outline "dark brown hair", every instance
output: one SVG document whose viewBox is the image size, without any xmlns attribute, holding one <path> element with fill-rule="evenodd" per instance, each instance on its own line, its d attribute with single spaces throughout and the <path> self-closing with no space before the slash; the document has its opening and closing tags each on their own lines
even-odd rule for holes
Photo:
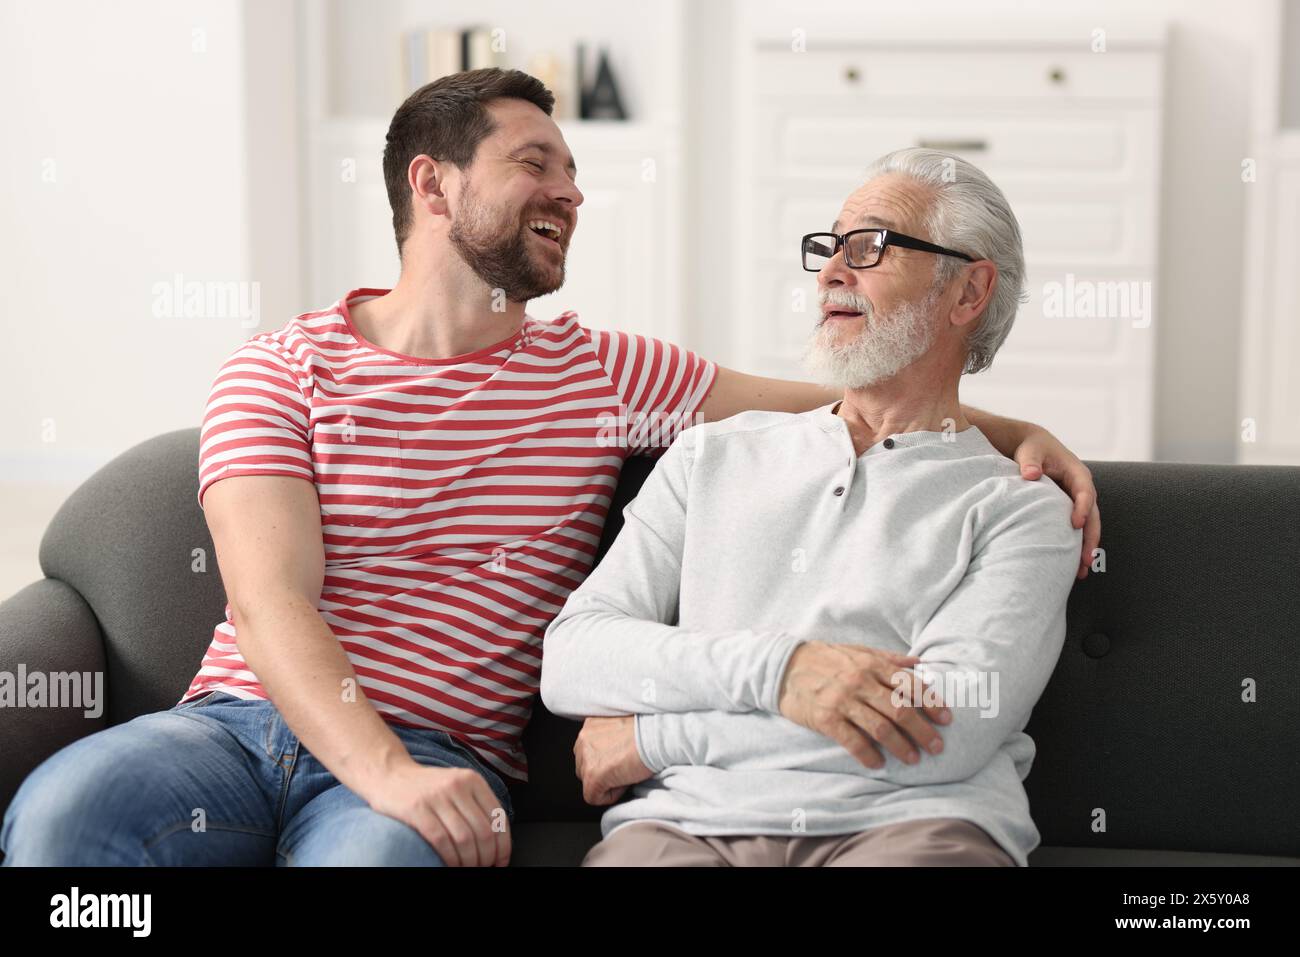
<svg viewBox="0 0 1300 957">
<path fill-rule="evenodd" d="M 413 221 L 407 171 L 414 157 L 423 154 L 463 169 L 471 165 L 481 141 L 495 131 L 495 125 L 486 107 L 489 101 L 500 98 L 516 98 L 532 102 L 550 116 L 554 105 L 554 96 L 539 79 L 520 71 L 486 68 L 448 75 L 425 85 L 410 95 L 396 111 L 388 130 L 383 158 L 383 169 L 399 253 Z"/>
</svg>

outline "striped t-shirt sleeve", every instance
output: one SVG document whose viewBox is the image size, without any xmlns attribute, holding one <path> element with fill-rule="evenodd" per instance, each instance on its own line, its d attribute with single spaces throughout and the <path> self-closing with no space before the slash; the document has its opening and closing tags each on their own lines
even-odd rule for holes
<svg viewBox="0 0 1300 957">
<path fill-rule="evenodd" d="M 696 417 L 715 379 L 717 364 L 673 343 L 637 334 L 614 330 L 591 330 L 593 348 L 619 394 L 627 417 L 626 430 L 629 454 L 657 457 L 668 447 L 677 434 L 696 423 Z"/>
<path fill-rule="evenodd" d="M 198 500 L 201 508 L 206 489 L 220 479 L 240 475 L 290 475 L 314 481 L 309 431 L 310 412 L 298 375 L 279 347 L 268 339 L 250 338 L 223 364 L 215 380 L 206 405 L 200 439 Z"/>
</svg>

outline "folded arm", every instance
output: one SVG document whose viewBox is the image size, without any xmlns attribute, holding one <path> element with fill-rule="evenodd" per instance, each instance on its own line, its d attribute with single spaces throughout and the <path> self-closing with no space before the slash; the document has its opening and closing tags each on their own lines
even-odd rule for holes
<svg viewBox="0 0 1300 957">
<path fill-rule="evenodd" d="M 547 708 L 558 715 L 574 717 L 708 710 L 729 711 L 776 710 L 779 680 L 787 659 L 801 640 L 781 631 L 687 629 L 677 626 L 682 554 L 686 524 L 686 504 L 693 438 L 689 429 L 674 441 L 624 512 L 624 526 L 600 564 L 572 594 L 544 635 L 541 697 Z"/>
<path fill-rule="evenodd" d="M 855 773 L 907 786 L 966 779 L 986 766 L 1011 734 L 1022 729 L 1055 668 L 1065 635 L 1065 609 L 1080 532 L 1065 529 L 1059 519 L 1066 505 L 1055 497 L 1040 496 L 1002 515 L 984 534 L 961 582 L 916 637 L 910 652 L 921 659 L 917 672 L 940 680 L 935 689 L 945 691 L 945 674 L 952 690 L 967 692 L 966 703 L 944 696 L 953 716 L 949 724 L 938 726 L 944 750 L 936 756 L 920 749 L 920 762 L 909 766 L 886 752 L 884 766 L 875 770 L 862 766 L 838 743 L 776 714 L 757 712 L 738 714 L 701 710 L 678 714 L 639 715 L 635 721 L 638 750 L 647 767 L 656 772 L 674 764 L 696 764 L 736 770 L 791 768 Z M 980 701 L 980 689 L 992 696 Z"/>
</svg>

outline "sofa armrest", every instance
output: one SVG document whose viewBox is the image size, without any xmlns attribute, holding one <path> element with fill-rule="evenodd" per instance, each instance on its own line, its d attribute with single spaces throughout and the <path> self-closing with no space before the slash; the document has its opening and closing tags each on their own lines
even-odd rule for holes
<svg viewBox="0 0 1300 957">
<path fill-rule="evenodd" d="M 0 605 L 0 817 L 25 777 L 41 762 L 67 744 L 105 727 L 106 663 L 103 635 L 94 613 L 78 592 L 63 581 L 47 578 L 28 585 Z M 44 706 L 30 705 L 30 681 L 20 688 L 20 677 L 43 673 L 45 682 L 54 673 L 90 675 L 85 694 L 100 696 L 93 708 L 83 698 L 82 707 L 50 707 L 62 703 L 47 696 Z"/>
</svg>

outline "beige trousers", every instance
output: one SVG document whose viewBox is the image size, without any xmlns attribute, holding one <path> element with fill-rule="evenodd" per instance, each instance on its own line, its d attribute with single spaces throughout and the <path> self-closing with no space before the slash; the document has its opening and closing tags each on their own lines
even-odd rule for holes
<svg viewBox="0 0 1300 957">
<path fill-rule="evenodd" d="M 785 836 L 751 835 L 699 836 L 660 821 L 640 821 L 624 825 L 593 847 L 584 858 L 583 866 L 1012 866 L 1015 862 L 984 830 L 973 823 L 953 817 L 907 821 L 854 833 L 824 836 Z"/>
</svg>

